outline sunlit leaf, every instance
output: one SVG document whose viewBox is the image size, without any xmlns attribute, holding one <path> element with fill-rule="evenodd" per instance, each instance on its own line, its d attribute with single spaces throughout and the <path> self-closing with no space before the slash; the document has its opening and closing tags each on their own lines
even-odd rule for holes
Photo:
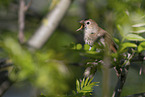
<svg viewBox="0 0 145 97">
<path fill-rule="evenodd" d="M 79 93 L 80 89 L 80 83 L 77 79 L 76 81 L 76 89 Z"/>
<path fill-rule="evenodd" d="M 119 44 L 119 39 L 115 38 L 114 39 L 115 43 Z"/>
<path fill-rule="evenodd" d="M 140 43 L 138 47 L 138 51 L 139 53 L 144 50 L 145 50 L 145 42 L 141 42 L 143 43 Z"/>
<path fill-rule="evenodd" d="M 84 85 L 86 86 L 88 83 L 89 77 L 87 77 Z"/>
<path fill-rule="evenodd" d="M 93 79 L 93 76 L 88 82 L 89 85 L 92 81 Z"/>
<path fill-rule="evenodd" d="M 145 26 L 145 23 L 141 23 L 137 24 L 131 26 L 133 27 L 140 27 Z"/>
<path fill-rule="evenodd" d="M 79 82 L 77 79 L 76 83 L 76 87 L 77 93 L 83 93 L 85 96 L 86 93 L 91 93 L 93 91 L 93 87 L 95 86 L 99 86 L 95 84 L 99 83 L 97 82 L 92 82 L 93 78 L 92 77 L 89 81 L 89 78 L 86 78 L 86 81 L 85 78 L 83 78 L 82 82 Z M 81 83 L 81 84 L 80 85 L 80 83 Z M 91 95 L 92 94 L 90 94 L 90 95 Z"/>
<path fill-rule="evenodd" d="M 84 50 L 86 50 L 86 51 L 90 49 L 90 46 L 87 44 L 84 45 Z"/>
<path fill-rule="evenodd" d="M 143 27 L 138 27 L 134 28 L 134 31 L 130 31 L 131 33 L 135 33 L 139 34 L 140 33 L 144 33 L 145 32 L 145 28 Z"/>
<path fill-rule="evenodd" d="M 127 34 L 129 34 L 131 29 L 130 24 L 124 24 L 123 26 L 119 25 L 117 25 L 117 27 L 119 31 L 120 34 L 123 38 L 126 37 Z"/>
<path fill-rule="evenodd" d="M 122 28 L 118 23 L 117 28 L 119 31 L 119 32 L 123 32 Z M 123 33 L 120 33 L 122 37 L 123 35 L 124 37 Z"/>
<path fill-rule="evenodd" d="M 145 40 L 142 36 L 135 34 L 129 34 L 125 37 L 127 40 L 136 41 L 141 41 Z"/>
<path fill-rule="evenodd" d="M 78 50 L 82 49 L 82 45 L 80 44 L 75 45 L 77 46 L 77 50 Z"/>
<path fill-rule="evenodd" d="M 129 47 L 136 47 L 138 46 L 134 43 L 133 43 L 128 42 L 124 43 L 121 45 L 122 47 L 120 51 L 121 51 Z"/>
<path fill-rule="evenodd" d="M 81 83 L 81 90 L 83 88 L 85 80 L 85 79 L 84 77 Z"/>
</svg>

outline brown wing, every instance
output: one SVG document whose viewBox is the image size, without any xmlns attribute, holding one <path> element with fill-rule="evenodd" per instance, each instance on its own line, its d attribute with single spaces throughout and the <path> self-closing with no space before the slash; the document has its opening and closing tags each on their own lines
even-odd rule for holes
<svg viewBox="0 0 145 97">
<path fill-rule="evenodd" d="M 114 53 L 117 52 L 117 47 L 110 34 L 108 33 L 106 33 L 105 38 L 106 43 L 108 44 L 110 48 Z"/>
<path fill-rule="evenodd" d="M 100 27 L 100 31 L 98 32 L 102 33 L 99 35 L 103 35 L 101 37 L 103 36 L 105 39 L 105 41 L 106 43 L 113 52 L 117 52 L 117 48 L 116 45 L 113 40 L 110 34 L 106 31 L 101 28 Z"/>
</svg>

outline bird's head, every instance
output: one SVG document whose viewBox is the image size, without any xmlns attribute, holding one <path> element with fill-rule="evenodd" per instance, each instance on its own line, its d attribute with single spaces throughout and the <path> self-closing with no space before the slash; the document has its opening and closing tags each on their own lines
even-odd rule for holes
<svg viewBox="0 0 145 97">
<path fill-rule="evenodd" d="M 80 28 L 75 31 L 78 31 L 84 29 L 97 29 L 98 27 L 97 23 L 93 20 L 92 19 L 88 19 L 86 20 L 82 20 L 78 22 L 82 25 L 81 26 Z"/>
</svg>

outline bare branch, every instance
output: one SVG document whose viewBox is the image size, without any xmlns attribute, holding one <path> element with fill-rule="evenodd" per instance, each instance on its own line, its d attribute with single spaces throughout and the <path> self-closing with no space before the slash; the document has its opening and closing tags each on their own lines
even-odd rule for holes
<svg viewBox="0 0 145 97">
<path fill-rule="evenodd" d="M 25 11 L 27 11 L 31 5 L 32 4 L 32 0 L 30 0 L 30 1 L 27 5 L 26 7 L 25 5 Z"/>
<path fill-rule="evenodd" d="M 8 81 L 4 81 L 0 86 L 0 96 L 2 96 L 5 91 L 12 85 L 12 82 L 11 82 L 7 80 Z"/>
<path fill-rule="evenodd" d="M 25 1 L 24 0 L 20 0 L 19 11 L 19 17 L 18 15 L 19 19 L 19 22 L 18 20 L 19 24 L 19 31 L 18 36 L 20 43 L 24 43 L 24 34 L 25 20 Z"/>
<path fill-rule="evenodd" d="M 42 24 L 35 33 L 30 39 L 28 42 L 29 47 L 37 48 L 38 49 L 42 47 L 43 45 L 52 34 L 56 28 L 59 24 L 62 19 L 67 11 L 70 5 L 72 0 L 60 0 L 59 4 L 54 8 L 52 12 L 47 15 L 45 19 L 43 19 L 43 23 Z"/>
<path fill-rule="evenodd" d="M 122 71 L 117 83 L 115 90 L 112 96 L 113 97 L 120 97 L 120 95 L 122 91 L 122 89 L 126 80 L 127 72 L 128 72 L 125 67 L 120 68 L 122 69 Z"/>
<path fill-rule="evenodd" d="M 24 35 L 25 21 L 25 13 L 28 9 L 30 6 L 32 2 L 32 0 L 29 2 L 27 6 L 25 6 L 25 0 L 20 0 L 19 11 L 19 16 L 18 14 L 19 20 L 19 29 L 18 38 L 20 42 L 20 43 L 24 43 Z"/>
<path fill-rule="evenodd" d="M 14 82 L 10 81 L 8 77 L 9 73 L 9 69 L 12 68 L 12 63 L 7 61 L 9 61 L 9 59 L 7 58 L 1 58 L 0 61 L 0 97 L 8 90 L 6 89 L 10 89 L 9 88 L 13 83 Z"/>
<path fill-rule="evenodd" d="M 112 97 L 120 97 L 120 95 L 122 91 L 124 84 L 126 80 L 127 75 L 130 65 L 130 61 L 134 55 L 134 51 L 132 54 L 132 55 L 128 53 L 127 54 L 127 59 L 129 60 L 125 60 L 124 63 L 125 63 L 122 68 L 120 68 L 121 73 L 118 79 L 118 81 L 115 89 L 113 93 Z"/>
</svg>

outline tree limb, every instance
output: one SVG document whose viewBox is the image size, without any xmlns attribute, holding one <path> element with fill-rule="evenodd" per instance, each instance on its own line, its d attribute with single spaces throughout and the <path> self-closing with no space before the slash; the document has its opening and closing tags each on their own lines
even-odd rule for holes
<svg viewBox="0 0 145 97">
<path fill-rule="evenodd" d="M 32 2 L 32 0 L 31 0 L 26 7 L 25 2 L 25 0 L 20 0 L 19 9 L 19 16 L 18 14 L 19 21 L 18 19 L 19 25 L 19 29 L 18 38 L 20 42 L 20 43 L 24 43 L 24 35 L 25 21 L 25 13 L 28 9 L 30 6 Z"/>
<path fill-rule="evenodd" d="M 12 68 L 12 63 L 10 62 L 8 62 L 8 58 L 1 58 L 0 61 L 0 97 L 8 90 L 6 89 L 10 89 L 9 88 L 13 83 L 14 82 L 10 81 L 8 77 L 9 73 L 9 68 Z"/>
<path fill-rule="evenodd" d="M 67 11 L 72 1 L 73 0 L 60 0 L 59 4 L 55 7 L 51 13 L 47 14 L 46 18 L 44 19 L 42 24 L 35 33 L 28 41 L 28 43 L 27 41 L 29 47 L 38 49 L 42 47 L 47 40 L 52 34 L 56 28 L 59 24 L 62 19 Z"/>
<path fill-rule="evenodd" d="M 124 84 L 126 80 L 128 71 L 130 66 L 130 61 L 134 55 L 134 51 L 132 54 L 132 55 L 128 53 L 127 54 L 127 59 L 129 59 L 124 61 L 125 65 L 124 63 L 121 69 L 120 67 L 120 70 L 121 72 L 119 77 L 118 80 L 116 87 L 113 93 L 112 97 L 120 97 Z"/>
<path fill-rule="evenodd" d="M 25 20 L 25 1 L 24 0 L 20 0 L 19 11 L 19 17 L 18 15 L 19 19 L 18 21 L 19 23 L 19 29 L 18 38 L 20 42 L 20 43 L 24 43 L 24 34 Z"/>
<path fill-rule="evenodd" d="M 126 80 L 126 78 L 128 70 L 127 71 L 125 67 L 120 68 L 122 69 L 121 74 L 118 80 L 116 87 L 112 96 L 113 97 L 120 97 L 120 95 L 122 91 L 122 89 Z"/>
</svg>

